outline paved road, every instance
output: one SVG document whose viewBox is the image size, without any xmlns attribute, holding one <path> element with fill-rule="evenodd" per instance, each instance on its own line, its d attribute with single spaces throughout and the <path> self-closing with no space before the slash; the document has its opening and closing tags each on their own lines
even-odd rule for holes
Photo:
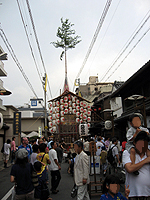
<svg viewBox="0 0 150 200">
<path fill-rule="evenodd" d="M 58 190 L 59 188 L 59 193 L 55 194 L 51 194 L 52 199 L 55 200 L 73 200 L 70 195 L 71 190 L 74 184 L 73 177 L 67 173 L 68 164 L 67 163 L 63 163 L 62 165 L 61 174 L 62 178 L 59 185 Z M 0 199 L 2 199 L 8 191 L 14 186 L 12 185 L 14 184 L 10 183 L 10 175 L 11 165 L 10 167 L 6 169 L 0 168 Z M 91 200 L 99 200 L 100 198 L 100 196 L 92 196 Z M 11 200 L 11 196 L 8 198 L 3 199 L 4 200 Z M 100 175 L 97 175 L 97 181 L 100 177 Z M 93 176 L 90 176 L 91 180 L 93 179 Z M 51 187 L 49 183 L 49 188 Z M 76 199 L 75 197 L 74 199 Z M 49 175 L 50 177 L 50 174 Z"/>
</svg>

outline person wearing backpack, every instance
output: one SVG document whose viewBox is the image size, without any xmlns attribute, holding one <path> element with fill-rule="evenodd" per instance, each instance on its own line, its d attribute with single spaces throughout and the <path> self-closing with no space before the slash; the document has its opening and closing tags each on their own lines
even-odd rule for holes
<svg viewBox="0 0 150 200">
<path fill-rule="evenodd" d="M 114 137 L 112 140 L 112 144 L 109 150 L 110 151 L 112 151 L 112 156 L 111 156 L 113 160 L 110 164 L 111 164 L 113 168 L 116 168 L 117 166 L 117 162 L 118 162 L 120 166 L 119 154 L 117 146 L 116 147 L 118 140 L 117 142 L 117 138 Z M 108 156 L 107 159 L 108 157 L 108 162 L 110 162 Z M 108 151 L 108 155 L 109 157 L 109 153 Z"/>
</svg>

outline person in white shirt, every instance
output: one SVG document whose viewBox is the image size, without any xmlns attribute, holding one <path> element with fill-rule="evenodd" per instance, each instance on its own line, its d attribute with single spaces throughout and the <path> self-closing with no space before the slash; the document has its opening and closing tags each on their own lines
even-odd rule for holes
<svg viewBox="0 0 150 200">
<path fill-rule="evenodd" d="M 129 197 L 129 199 L 133 200 L 140 199 L 145 199 L 149 200 L 150 198 L 150 157 L 147 156 L 146 152 L 148 148 L 148 145 L 149 137 L 148 137 L 146 132 L 144 131 L 140 131 L 137 135 L 134 140 L 135 150 L 136 150 L 135 159 L 135 163 L 132 163 L 129 152 L 126 149 L 123 153 L 123 164 L 125 168 L 126 172 L 126 186 L 129 185 L 130 192 Z M 132 173 L 135 171 L 138 170 L 140 175 L 136 176 Z"/>
<path fill-rule="evenodd" d="M 57 189 L 57 188 L 61 179 L 60 171 L 58 170 L 61 170 L 61 167 L 58 162 L 57 153 L 55 149 L 57 148 L 57 146 L 56 142 L 51 142 L 51 146 L 52 148 L 49 152 L 49 158 L 51 162 L 50 168 L 51 174 L 51 180 L 52 186 L 51 190 L 53 194 L 56 194 L 60 191 L 58 190 Z"/>
<path fill-rule="evenodd" d="M 10 153 L 11 143 L 10 145 L 11 141 L 10 138 L 9 140 L 8 138 L 6 143 L 4 143 L 4 150 L 3 154 L 4 160 L 4 168 L 7 168 L 7 163 L 9 159 Z"/>
<path fill-rule="evenodd" d="M 98 141 L 96 143 L 96 150 L 97 148 L 96 155 L 99 156 L 100 156 L 102 148 L 103 145 L 104 147 L 104 144 L 102 143 L 100 138 L 98 138 Z"/>
</svg>

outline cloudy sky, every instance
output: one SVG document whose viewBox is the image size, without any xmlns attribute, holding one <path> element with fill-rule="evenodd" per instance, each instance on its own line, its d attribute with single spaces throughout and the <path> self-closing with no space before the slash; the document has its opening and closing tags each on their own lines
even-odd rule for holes
<svg viewBox="0 0 150 200">
<path fill-rule="evenodd" d="M 103 82 L 108 81 L 114 82 L 115 80 L 120 81 L 125 81 L 146 63 L 150 58 L 149 54 L 150 50 L 150 31 L 146 32 L 150 28 L 150 20 L 147 21 L 140 31 L 138 29 L 150 14 L 150 0 L 112 0 L 111 4 L 108 11 L 93 48 L 89 57 L 80 76 L 80 83 L 88 83 L 89 77 L 98 75 L 99 80 Z M 58 26 L 61 26 L 60 19 L 69 19 L 70 22 L 74 24 L 73 29 L 75 29 L 77 35 L 81 36 L 81 41 L 74 49 L 67 51 L 68 73 L 68 78 L 70 90 L 73 90 L 74 81 L 82 65 L 91 42 L 97 27 L 107 1 L 105 0 L 33 0 L 29 0 L 30 5 L 35 26 L 42 54 L 49 80 L 52 96 L 53 98 L 60 94 L 60 89 L 63 89 L 65 73 L 64 61 L 59 60 L 62 49 L 57 49 L 50 43 L 57 40 L 56 34 Z M 13 49 L 18 60 L 39 98 L 43 98 L 43 91 L 42 86 L 29 46 L 19 11 L 17 0 L 0 0 L 0 19 L 1 27 L 6 35 L 9 42 Z M 29 100 L 35 96 L 29 87 L 18 68 L 11 56 L 1 37 L 0 38 L 0 44 L 4 50 L 4 51 L 8 53 L 8 60 L 4 62 L 4 67 L 7 73 L 7 77 L 1 77 L 4 83 L 4 87 L 12 92 L 13 95 L 2 97 L 4 104 L 18 106 L 29 102 Z M 26 3 L 26 0 L 19 0 L 26 26 L 41 76 L 44 76 L 44 69 L 41 62 L 36 43 Z M 124 52 L 103 80 L 102 78 L 118 56 L 120 52 L 122 52 L 127 45 L 129 47 Z M 129 46 L 128 43 L 137 31 L 138 33 Z M 48 100 L 51 99 L 50 93 L 48 90 Z M 144 33 L 148 33 L 143 37 Z M 133 48 L 133 52 L 129 53 Z"/>
</svg>

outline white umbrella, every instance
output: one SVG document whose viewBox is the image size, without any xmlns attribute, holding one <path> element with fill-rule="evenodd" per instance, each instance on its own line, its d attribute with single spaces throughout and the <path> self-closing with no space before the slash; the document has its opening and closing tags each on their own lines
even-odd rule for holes
<svg viewBox="0 0 150 200">
<path fill-rule="evenodd" d="M 26 136 L 28 137 L 39 136 L 39 133 L 38 133 L 34 131 L 31 132 L 31 133 Z"/>
<path fill-rule="evenodd" d="M 21 137 L 27 137 L 27 135 L 22 132 L 21 133 Z"/>
</svg>

